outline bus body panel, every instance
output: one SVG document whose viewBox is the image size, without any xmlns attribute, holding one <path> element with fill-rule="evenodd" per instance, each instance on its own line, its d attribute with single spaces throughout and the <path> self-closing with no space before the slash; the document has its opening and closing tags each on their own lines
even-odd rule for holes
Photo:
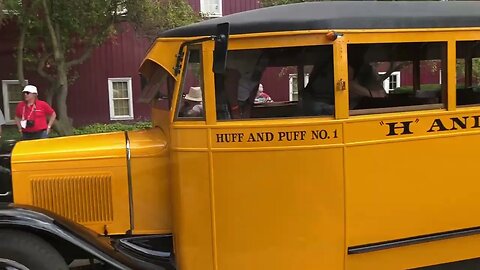
<svg viewBox="0 0 480 270">
<path fill-rule="evenodd" d="M 149 130 L 135 131 L 128 132 L 128 137 L 130 142 L 131 156 L 131 169 L 134 225 L 133 234 L 167 234 L 172 232 L 171 207 L 170 168 L 169 153 L 167 149 L 167 140 L 162 130 L 158 128 L 154 128 Z"/>
<path fill-rule="evenodd" d="M 173 164 L 177 164 L 173 179 L 175 239 L 178 266 L 187 269 L 201 268 L 208 269 L 216 265 L 217 269 L 264 269 L 272 267 L 276 269 L 290 269 L 295 266 L 305 268 L 343 269 L 344 226 L 343 170 L 333 164 L 343 163 L 343 148 L 340 144 L 341 125 L 332 123 L 317 125 L 303 121 L 293 126 L 287 126 L 280 121 L 275 126 L 261 128 L 217 127 L 210 129 L 199 128 L 200 123 L 190 123 L 177 122 L 172 131 Z M 261 131 L 275 132 L 276 142 L 247 142 L 249 135 L 267 138 Z M 228 143 L 222 141 L 224 134 L 241 134 L 245 140 Z M 308 138 L 293 140 L 286 132 L 295 132 L 299 130 L 308 130 Z M 323 140 L 318 138 L 317 130 L 328 130 L 329 135 L 325 135 Z M 297 146 L 286 151 L 284 145 Z M 288 160 L 299 161 L 287 166 Z M 276 258 L 274 263 L 270 258 Z"/>
<path fill-rule="evenodd" d="M 228 151 L 213 151 L 214 176 L 213 174 L 215 232 L 218 269 L 343 269 L 344 233 L 344 219 L 343 170 L 334 165 L 343 161 L 343 147 L 328 148 L 294 149 L 279 151 L 272 150 Z"/>
<path fill-rule="evenodd" d="M 174 128 L 171 130 L 172 142 L 172 152 L 171 161 L 173 165 L 171 182 L 172 188 L 172 195 L 174 234 L 175 251 L 177 255 L 176 260 L 179 268 L 185 270 L 202 268 L 207 269 L 215 269 L 214 254 L 214 239 L 212 235 L 213 231 L 211 199 L 212 193 L 210 180 L 211 168 L 210 155 L 207 150 L 208 140 L 208 133 L 205 128 L 185 127 L 178 125 L 182 128 Z M 195 122 L 191 124 L 195 127 Z"/>
<path fill-rule="evenodd" d="M 14 149 L 12 156 L 12 174 L 15 203 L 40 207 L 76 221 L 100 234 L 121 235 L 132 229 L 134 234 L 167 234 L 172 232 L 169 175 L 169 155 L 166 149 L 166 137 L 158 127 L 145 131 L 123 132 L 55 138 L 44 140 L 19 142 Z"/>
<path fill-rule="evenodd" d="M 347 123 L 345 129 L 347 145 L 346 150 L 346 207 L 347 247 L 366 245 L 477 227 L 480 222 L 480 218 L 475 214 L 480 206 L 478 199 L 477 179 L 473 176 L 477 166 L 477 155 L 480 150 L 477 143 L 480 133 L 477 129 L 478 123 L 475 119 L 480 112 L 468 108 L 455 112 L 431 112 L 403 117 L 398 115 L 392 116 L 360 117 Z M 376 268 L 403 269 L 474 258 L 478 256 L 478 235 L 440 240 L 360 254 L 347 255 L 347 269 L 367 269 Z M 405 126 L 401 123 L 409 123 L 410 134 L 402 134 Z M 396 128 L 390 128 L 393 123 Z"/>
<path fill-rule="evenodd" d="M 31 205 L 49 210 L 80 223 L 100 234 L 123 234 L 130 229 L 130 222 L 129 199 L 126 150 L 125 145 L 125 136 L 123 132 L 116 133 L 88 135 L 19 142 L 14 149 L 12 155 L 12 170 L 14 198 L 14 203 Z"/>
<path fill-rule="evenodd" d="M 346 270 L 390 269 L 395 270 L 411 269 L 421 267 L 426 267 L 451 262 L 456 262 L 468 259 L 479 258 L 478 251 L 480 247 L 480 235 L 474 235 L 472 236 L 455 238 L 419 244 L 397 248 L 387 249 L 368 253 L 348 255 L 346 256 L 345 267 Z M 478 263 L 476 267 L 469 266 L 453 267 L 441 267 L 432 269 L 478 269 Z"/>
</svg>

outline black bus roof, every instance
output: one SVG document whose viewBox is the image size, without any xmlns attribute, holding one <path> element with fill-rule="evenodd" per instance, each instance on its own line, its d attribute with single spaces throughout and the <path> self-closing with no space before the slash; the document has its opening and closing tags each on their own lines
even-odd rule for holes
<svg viewBox="0 0 480 270">
<path fill-rule="evenodd" d="M 444 28 L 467 27 L 480 27 L 480 1 L 382 1 L 329 1 L 325 2 L 310 2 L 263 8 L 248 11 L 208 20 L 163 32 L 160 37 L 185 37 L 215 35 L 216 25 L 220 23 L 230 22 L 230 34 L 240 34 L 287 31 L 306 30 L 355 29 L 397 29 L 420 28 Z"/>
</svg>

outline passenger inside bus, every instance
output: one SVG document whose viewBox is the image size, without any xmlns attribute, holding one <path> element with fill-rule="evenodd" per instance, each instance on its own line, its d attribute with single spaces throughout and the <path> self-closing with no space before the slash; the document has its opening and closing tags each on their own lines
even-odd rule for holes
<svg viewBox="0 0 480 270">
<path fill-rule="evenodd" d="M 273 102 L 273 101 L 269 95 L 264 91 L 264 88 L 262 84 L 259 84 L 258 89 L 254 102 L 256 104 L 262 103 Z"/>
<path fill-rule="evenodd" d="M 356 51 L 352 50 L 348 56 L 349 97 L 349 103 L 350 109 L 356 108 L 363 98 L 367 97 L 378 98 L 382 98 L 386 97 L 386 92 L 379 78 L 378 73 L 375 69 L 366 59 L 366 51 L 361 49 Z"/>
</svg>

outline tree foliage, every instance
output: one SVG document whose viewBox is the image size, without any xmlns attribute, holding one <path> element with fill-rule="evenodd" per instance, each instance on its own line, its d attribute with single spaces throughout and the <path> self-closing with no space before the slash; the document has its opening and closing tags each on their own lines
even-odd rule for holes
<svg viewBox="0 0 480 270">
<path fill-rule="evenodd" d="M 462 85 L 464 83 L 465 79 L 465 60 L 463 59 L 457 59 L 456 67 L 457 77 L 457 83 L 458 83 Z M 471 68 L 472 76 L 473 81 L 478 83 L 479 85 L 480 79 L 480 58 L 473 58 L 472 60 L 472 64 Z"/>
<path fill-rule="evenodd" d="M 4 14 L 3 9 L 4 11 L 4 1 L 2 0 L 0 0 L 0 24 L 1 24 L 3 20 Z"/>
<path fill-rule="evenodd" d="M 123 22 L 129 22 L 146 35 L 150 37 L 154 37 L 163 30 L 194 22 L 197 18 L 189 5 L 183 0 L 39 0 L 30 0 L 26 1 L 12 0 L 1 0 L 9 11 L 8 15 L 16 19 L 19 29 L 19 34 L 17 50 L 17 71 L 19 80 L 24 84 L 24 66 L 32 67 L 51 84 L 47 90 L 47 101 L 54 105 L 57 113 L 56 131 L 62 135 L 72 134 L 73 130 L 66 104 L 69 86 L 78 76 L 72 71 L 75 66 L 83 63 L 91 54 L 94 49 L 121 30 L 118 26 Z"/>
<path fill-rule="evenodd" d="M 200 19 L 199 15 L 194 13 L 194 12 L 190 5 L 184 0 L 140 0 L 138 1 L 123 1 L 127 11 L 127 19 L 131 22 L 144 34 L 148 37 L 153 38 L 157 37 L 159 33 L 164 30 L 173 28 L 196 22 Z"/>
</svg>

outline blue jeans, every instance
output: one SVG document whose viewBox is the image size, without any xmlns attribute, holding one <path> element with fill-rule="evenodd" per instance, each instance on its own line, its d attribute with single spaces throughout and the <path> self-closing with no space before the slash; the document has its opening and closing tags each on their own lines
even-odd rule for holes
<svg viewBox="0 0 480 270">
<path fill-rule="evenodd" d="M 307 116 L 330 115 L 334 115 L 335 109 L 335 107 L 333 103 L 331 104 L 327 102 L 314 98 L 310 93 L 306 92 L 305 92 L 302 100 L 299 104 L 299 105 L 301 109 L 301 115 Z"/>
<path fill-rule="evenodd" d="M 33 132 L 23 132 L 22 135 L 22 139 L 24 140 L 28 140 L 41 139 L 46 138 L 48 137 L 47 130 L 41 130 L 43 131 Z"/>
</svg>

